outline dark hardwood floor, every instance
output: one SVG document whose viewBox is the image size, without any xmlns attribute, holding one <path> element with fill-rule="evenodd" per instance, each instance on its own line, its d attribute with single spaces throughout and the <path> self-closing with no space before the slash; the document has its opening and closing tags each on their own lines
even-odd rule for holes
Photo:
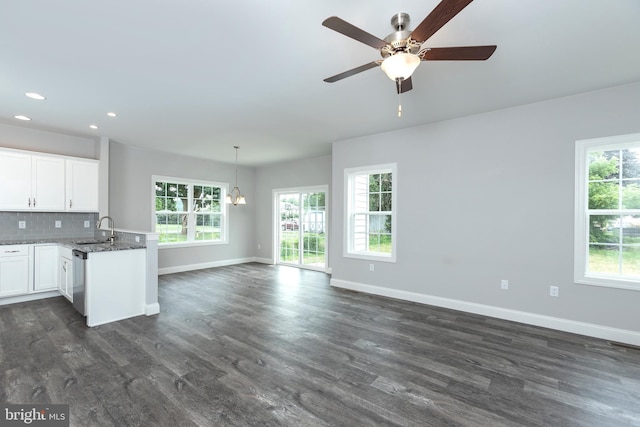
<svg viewBox="0 0 640 427">
<path fill-rule="evenodd" d="M 160 315 L 149 317 L 143 316 L 90 329 L 63 297 L 0 307 L 0 401 L 12 403 L 69 403 L 72 426 L 251 426 L 257 425 L 316 426 L 441 425 L 490 426 L 617 426 L 640 425 L 640 351 L 611 345 L 600 340 L 448 310 L 330 288 L 328 276 L 321 273 L 259 264 L 242 265 L 160 276 Z"/>
</svg>

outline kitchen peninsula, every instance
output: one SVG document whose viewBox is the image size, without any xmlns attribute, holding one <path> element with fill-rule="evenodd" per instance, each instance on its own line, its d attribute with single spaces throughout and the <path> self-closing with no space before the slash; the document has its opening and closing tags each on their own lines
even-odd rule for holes
<svg viewBox="0 0 640 427">
<path fill-rule="evenodd" d="M 153 271 L 157 255 L 153 233 L 128 233 L 118 232 L 118 239 L 112 244 L 101 236 L 94 239 L 60 239 L 8 240 L 0 241 L 0 305 L 62 295 L 70 301 L 82 316 L 86 316 L 86 324 L 91 327 L 144 314 L 150 315 L 158 313 L 157 298 L 157 280 L 154 276 L 148 277 L 148 270 Z M 151 244 L 151 253 L 148 253 L 147 238 Z"/>
</svg>

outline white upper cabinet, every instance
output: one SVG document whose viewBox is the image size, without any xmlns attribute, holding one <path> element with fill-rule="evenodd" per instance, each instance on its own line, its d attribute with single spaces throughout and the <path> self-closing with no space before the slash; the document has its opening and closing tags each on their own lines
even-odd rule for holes
<svg viewBox="0 0 640 427">
<path fill-rule="evenodd" d="M 32 156 L 31 183 L 32 209 L 42 211 L 57 211 L 64 210 L 65 194 L 64 180 L 65 174 L 65 162 L 63 158 L 44 156 Z"/>
<path fill-rule="evenodd" d="M 0 208 L 4 210 L 21 210 L 30 209 L 31 187 L 31 157 L 30 155 L 12 151 L 0 151 Z"/>
<path fill-rule="evenodd" d="M 39 156 L 26 154 L 19 152 L 1 150 L 0 155 L 0 209 L 7 210 L 24 210 L 57 211 L 64 210 L 65 192 L 64 184 L 65 168 L 65 163 L 63 158 L 52 156 Z"/>
<path fill-rule="evenodd" d="M 99 189 L 99 165 L 97 161 L 73 159 L 66 161 L 66 169 L 67 173 L 66 180 L 66 193 L 67 199 L 66 206 L 66 210 L 71 211 L 98 211 Z"/>
<path fill-rule="evenodd" d="M 99 193 L 99 161 L 95 160 L 34 153 L 10 149 L 0 149 L 0 210 L 9 211 L 39 211 L 56 212 L 71 211 L 96 212 L 100 209 L 98 205 Z"/>
</svg>

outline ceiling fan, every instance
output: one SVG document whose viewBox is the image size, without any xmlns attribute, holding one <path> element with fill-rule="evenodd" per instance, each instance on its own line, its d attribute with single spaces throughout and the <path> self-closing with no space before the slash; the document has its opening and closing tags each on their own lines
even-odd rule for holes
<svg viewBox="0 0 640 427">
<path fill-rule="evenodd" d="M 323 21 L 322 25 L 379 50 L 383 59 L 376 60 L 325 79 L 323 81 L 332 83 L 373 68 L 380 66 L 387 76 L 396 82 L 396 88 L 399 95 L 413 89 L 411 77 L 412 73 L 422 61 L 459 60 L 487 60 L 496 50 L 497 45 L 475 46 L 443 47 L 438 48 L 422 47 L 424 43 L 443 26 L 474 0 L 442 0 L 424 20 L 412 31 L 407 29 L 410 19 L 408 13 L 398 13 L 391 18 L 391 24 L 395 31 L 383 39 L 377 37 L 335 16 L 330 17 Z"/>
</svg>

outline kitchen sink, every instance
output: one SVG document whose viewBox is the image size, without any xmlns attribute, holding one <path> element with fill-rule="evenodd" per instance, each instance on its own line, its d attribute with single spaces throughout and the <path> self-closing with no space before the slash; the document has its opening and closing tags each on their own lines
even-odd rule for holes
<svg viewBox="0 0 640 427">
<path fill-rule="evenodd" d="M 109 241 L 97 240 L 88 240 L 84 241 L 77 241 L 73 242 L 73 244 L 78 245 L 89 245 L 98 244 L 109 243 Z"/>
</svg>

